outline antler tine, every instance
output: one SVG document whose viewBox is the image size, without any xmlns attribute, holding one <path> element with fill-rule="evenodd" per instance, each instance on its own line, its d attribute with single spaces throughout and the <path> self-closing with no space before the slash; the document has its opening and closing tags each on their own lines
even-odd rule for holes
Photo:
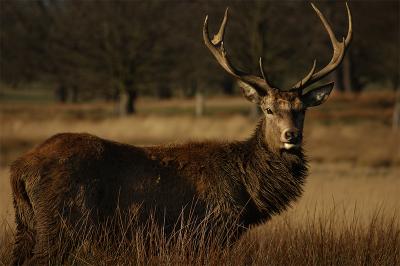
<svg viewBox="0 0 400 266">
<path fill-rule="evenodd" d="M 344 4 L 346 4 L 346 8 L 348 17 L 348 30 L 347 35 L 345 41 L 346 48 L 347 47 L 348 47 L 352 39 L 352 17 L 350 9 L 347 2 Z"/>
<path fill-rule="evenodd" d="M 293 86 L 293 89 L 301 89 L 306 87 L 313 83 L 314 83 L 323 78 L 333 71 L 339 66 L 343 59 L 347 48 L 351 41 L 352 37 L 352 18 L 350 10 L 347 3 L 346 4 L 347 13 L 348 17 L 348 30 L 346 38 L 343 38 L 342 42 L 339 42 L 336 38 L 334 33 L 326 18 L 315 5 L 311 3 L 312 8 L 315 10 L 325 28 L 328 33 L 333 49 L 333 53 L 332 57 L 330 61 L 324 68 L 317 72 L 312 74 L 311 76 L 307 76 Z M 314 72 L 315 65 L 314 64 L 312 72 Z"/>
<path fill-rule="evenodd" d="M 315 71 L 316 67 L 316 59 L 314 59 L 312 68 L 311 69 L 309 73 L 300 81 L 295 85 L 293 87 L 291 90 L 297 90 L 303 87 L 303 85 L 307 83 L 311 78 Z"/>
<path fill-rule="evenodd" d="M 203 38 L 206 45 L 223 68 L 230 74 L 237 78 L 239 77 L 239 75 L 238 71 L 233 68 L 229 63 L 228 59 L 227 59 L 225 50 L 224 49 L 222 44 L 223 44 L 224 27 L 222 27 L 220 29 L 219 33 L 223 33 L 222 34 L 218 34 L 214 36 L 213 41 L 215 41 L 218 36 L 221 38 L 218 43 L 214 44 L 210 39 L 209 37 L 208 26 L 208 16 L 206 16 L 203 28 Z M 226 24 L 227 20 L 227 12 L 226 10 L 224 19 L 222 24 Z"/>
<path fill-rule="evenodd" d="M 269 88 L 273 88 L 273 87 L 269 81 L 266 74 L 265 73 L 263 65 L 262 57 L 259 58 L 259 63 L 260 71 L 265 82 Z"/>
<path fill-rule="evenodd" d="M 225 28 L 227 23 L 228 13 L 229 8 L 226 8 L 225 12 L 224 17 L 219 30 L 217 34 L 215 34 L 211 42 L 214 44 L 212 45 L 218 45 L 223 42 L 223 40 L 225 32 Z"/>
<path fill-rule="evenodd" d="M 259 63 L 260 71 L 264 80 L 266 80 L 266 76 L 264 70 L 262 61 L 262 57 L 259 58 Z"/>
<path fill-rule="evenodd" d="M 336 38 L 334 33 L 330 25 L 325 17 L 319 9 L 312 3 L 311 4 L 312 8 L 313 8 L 319 17 L 329 35 L 332 45 L 335 51 L 338 49 L 339 42 L 338 41 Z"/>
<path fill-rule="evenodd" d="M 220 65 L 230 74 L 236 78 L 253 85 L 257 85 L 255 89 L 263 89 L 258 92 L 265 94 L 271 87 L 267 82 L 260 77 L 252 75 L 247 74 L 233 67 L 229 60 L 224 47 L 224 35 L 226 26 L 228 19 L 228 8 L 227 8 L 222 22 L 218 33 L 214 35 L 212 40 L 210 40 L 208 29 L 208 17 L 207 15 L 204 22 L 203 31 L 203 38 L 206 45 Z"/>
</svg>

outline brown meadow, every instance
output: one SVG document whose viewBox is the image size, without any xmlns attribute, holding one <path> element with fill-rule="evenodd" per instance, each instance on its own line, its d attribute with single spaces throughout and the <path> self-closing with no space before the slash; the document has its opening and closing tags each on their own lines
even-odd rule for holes
<svg viewBox="0 0 400 266">
<path fill-rule="evenodd" d="M 400 194 L 400 135 L 391 130 L 390 121 L 393 99 L 391 93 L 367 93 L 357 98 L 350 96 L 334 96 L 321 109 L 309 110 L 305 125 L 306 150 L 310 161 L 310 172 L 303 196 L 289 211 L 250 231 L 238 243 L 223 243 L 222 236 L 209 237 L 202 228 L 191 228 L 190 221 L 183 221 L 178 225 L 176 234 L 169 239 L 150 220 L 148 225 L 127 238 L 123 237 L 113 241 L 108 228 L 66 228 L 66 241 L 72 241 L 78 234 L 86 240 L 70 256 L 68 264 L 75 265 L 118 264 L 125 265 L 148 264 L 155 265 L 162 264 L 201 265 L 206 264 L 305 265 L 395 265 L 400 263 L 400 226 L 399 222 Z M 187 100 L 157 101 L 143 98 L 138 105 L 139 114 L 135 117 L 113 118 L 113 105 L 105 103 L 66 105 L 45 105 L 5 103 L 1 104 L 1 123 L 0 216 L 1 220 L 0 247 L 0 264 L 9 264 L 14 229 L 13 212 L 9 182 L 9 164 L 24 152 L 57 132 L 87 132 L 106 138 L 137 145 L 144 145 L 206 139 L 247 139 L 257 123 L 247 118 L 249 105 L 241 98 L 215 98 L 207 101 L 207 115 L 199 119 L 192 116 L 193 102 Z M 127 229 L 116 219 L 110 223 L 122 230 Z M 57 259 L 49 259 L 50 264 L 57 264 Z"/>
</svg>

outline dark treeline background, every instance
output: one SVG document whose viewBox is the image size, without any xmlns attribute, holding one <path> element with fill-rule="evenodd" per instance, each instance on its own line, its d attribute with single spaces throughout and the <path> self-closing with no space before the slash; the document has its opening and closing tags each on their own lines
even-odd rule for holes
<svg viewBox="0 0 400 266">
<path fill-rule="evenodd" d="M 120 103 L 120 113 L 127 114 L 135 112 L 135 100 L 138 96 L 149 95 L 161 98 L 178 97 L 191 97 L 200 92 L 232 94 L 237 93 L 234 82 L 217 64 L 202 42 L 202 30 L 205 14 L 209 14 L 210 34 L 216 32 L 226 7 L 230 8 L 230 16 L 225 45 L 234 65 L 248 72 L 258 74 L 258 58 L 262 55 L 265 68 L 275 85 L 284 89 L 292 85 L 310 70 L 313 60 L 317 58 L 317 68 L 323 67 L 330 59 L 332 52 L 328 36 L 317 16 L 307 1 L 294 1 L 118 1 L 92 0 L 88 1 L 46 0 L 37 1 L 1 0 L 0 18 L 1 50 L 1 84 L 17 89 L 33 82 L 50 85 L 60 103 L 70 101 L 75 102 L 101 98 Z M 332 76 L 339 91 L 359 93 L 369 86 L 396 89 L 399 85 L 399 1 L 351 1 L 349 3 L 353 16 L 354 39 L 342 65 Z M 328 18 L 339 39 L 347 33 L 347 16 L 344 2 L 336 1 L 315 2 Z"/>
</svg>

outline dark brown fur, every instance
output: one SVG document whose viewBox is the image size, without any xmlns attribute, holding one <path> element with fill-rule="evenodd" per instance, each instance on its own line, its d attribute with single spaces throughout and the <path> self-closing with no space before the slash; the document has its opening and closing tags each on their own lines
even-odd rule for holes
<svg viewBox="0 0 400 266">
<path fill-rule="evenodd" d="M 179 145 L 147 147 L 137 147 L 109 141 L 87 134 L 74 134 L 68 133 L 55 135 L 14 162 L 11 169 L 11 182 L 16 213 L 17 232 L 14 252 L 15 264 L 44 262 L 47 257 L 55 256 L 53 248 L 60 232 L 62 219 L 72 224 L 89 212 L 93 224 L 113 215 L 117 206 L 124 211 L 140 207 L 142 221 L 147 220 L 151 210 L 165 210 L 165 226 L 172 225 L 178 218 L 184 206 L 190 205 L 195 201 L 194 213 L 200 218 L 205 215 L 205 205 L 215 211 L 219 217 L 236 217 L 240 225 L 245 227 L 265 221 L 273 215 L 285 210 L 301 193 L 306 171 L 306 164 L 301 150 L 271 152 L 265 140 L 266 122 L 264 117 L 250 139 L 239 142 L 195 142 Z M 164 224 L 164 213 L 158 216 L 160 224 Z"/>
</svg>

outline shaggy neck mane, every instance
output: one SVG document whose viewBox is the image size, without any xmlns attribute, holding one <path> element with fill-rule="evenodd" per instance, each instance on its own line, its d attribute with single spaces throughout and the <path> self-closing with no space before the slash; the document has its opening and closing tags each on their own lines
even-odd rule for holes
<svg viewBox="0 0 400 266">
<path fill-rule="evenodd" d="M 242 144 L 246 152 L 242 153 L 242 160 L 245 171 L 245 175 L 243 175 L 243 184 L 250 197 L 249 207 L 256 217 L 262 215 L 265 221 L 273 215 L 281 212 L 288 208 L 301 194 L 303 190 L 304 180 L 307 174 L 307 163 L 304 155 L 302 149 L 294 151 L 281 151 L 275 152 L 269 148 L 265 140 L 265 132 L 266 122 L 264 117 L 259 123 L 252 137 Z M 249 221 L 250 224 L 258 221 Z"/>
</svg>

